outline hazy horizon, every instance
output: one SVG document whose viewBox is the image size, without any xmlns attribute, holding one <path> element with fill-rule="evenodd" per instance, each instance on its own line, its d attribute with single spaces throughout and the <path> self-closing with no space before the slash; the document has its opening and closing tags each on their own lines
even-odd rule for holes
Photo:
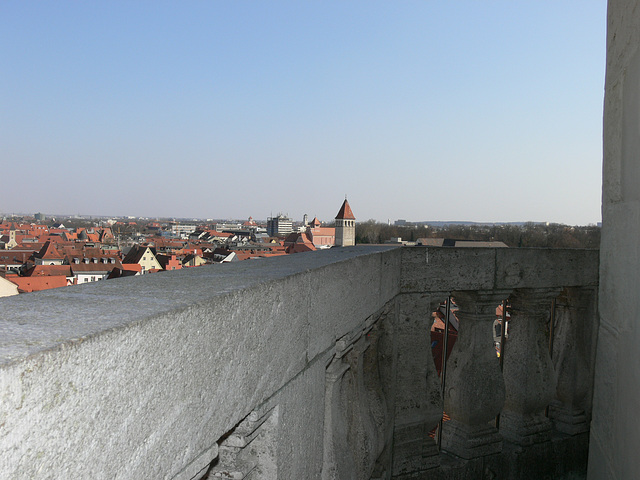
<svg viewBox="0 0 640 480">
<path fill-rule="evenodd" d="M 163 221 L 168 220 L 189 222 L 187 221 L 210 222 L 237 222 L 245 221 L 250 218 L 257 222 L 266 222 L 269 217 L 259 218 L 251 216 L 239 217 L 228 217 L 204 218 L 177 216 L 144 216 L 120 215 L 93 215 L 89 214 L 83 215 L 78 214 L 38 212 L 30 213 L 18 212 L 12 213 L 4 212 L 0 212 L 0 217 L 6 217 L 10 216 L 21 217 L 32 217 L 36 214 L 41 214 L 45 215 L 47 221 L 58 218 L 62 219 L 66 218 L 87 220 L 96 219 L 143 219 L 149 221 Z M 436 224 L 441 225 L 469 224 L 486 225 L 515 224 L 524 224 L 528 223 L 543 224 L 551 224 L 553 223 L 579 227 L 588 226 L 600 226 L 601 222 L 594 222 L 587 224 L 567 224 L 563 222 L 558 222 L 536 221 L 531 220 L 509 221 L 482 222 L 467 220 L 431 220 L 427 219 L 413 220 L 397 218 L 392 218 L 382 221 L 371 218 L 369 219 L 356 219 L 357 224 L 372 221 L 385 224 L 390 222 L 392 225 L 397 221 L 406 221 L 408 225 Z M 333 217 L 329 219 L 325 219 L 317 218 L 324 224 L 333 223 L 334 219 Z M 290 218 L 295 223 L 301 223 L 303 218 Z M 309 216 L 307 220 L 312 221 L 314 216 Z"/>
</svg>

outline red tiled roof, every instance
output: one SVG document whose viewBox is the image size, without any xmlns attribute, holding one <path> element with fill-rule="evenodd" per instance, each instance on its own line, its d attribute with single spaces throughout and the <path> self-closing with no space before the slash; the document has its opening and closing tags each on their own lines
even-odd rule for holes
<svg viewBox="0 0 640 480">
<path fill-rule="evenodd" d="M 141 272 L 143 267 L 139 264 L 135 263 L 130 263 L 132 264 L 122 264 L 122 271 L 126 271 Z"/>
<path fill-rule="evenodd" d="M 156 258 L 163 268 L 164 270 L 177 269 L 181 269 L 182 267 L 181 261 L 177 259 L 176 255 L 172 255 L 158 254 Z"/>
<path fill-rule="evenodd" d="M 34 250 L 28 250 L 24 249 L 18 250 L 14 249 L 12 250 L 0 250 L 0 264 L 3 265 L 7 264 L 11 265 L 22 264 L 24 263 L 35 253 Z"/>
<path fill-rule="evenodd" d="M 124 277 L 132 276 L 136 275 L 139 271 L 137 272 L 133 270 L 114 268 L 108 276 L 107 278 L 110 279 Z"/>
<path fill-rule="evenodd" d="M 295 232 L 288 235 L 284 243 L 286 247 L 286 253 L 290 254 L 293 253 L 298 253 L 308 251 L 315 251 L 316 249 L 315 245 L 312 242 L 307 232 L 297 233 Z"/>
<path fill-rule="evenodd" d="M 134 245 L 132 248 L 122 261 L 123 264 L 138 264 L 146 253 L 149 247 L 144 246 Z M 150 253 L 153 255 L 153 252 Z"/>
<path fill-rule="evenodd" d="M 58 276 L 69 277 L 73 276 L 70 265 L 35 265 L 27 270 L 24 275 L 25 277 L 46 276 Z"/>
<path fill-rule="evenodd" d="M 60 254 L 54 247 L 51 241 L 47 241 L 42 247 L 39 252 L 34 256 L 42 259 L 63 259 L 63 255 Z"/>
<path fill-rule="evenodd" d="M 49 276 L 27 277 L 11 277 L 9 280 L 17 285 L 20 292 L 22 293 L 26 293 L 67 286 L 67 281 L 66 276 Z"/>
<path fill-rule="evenodd" d="M 346 219 L 355 220 L 355 217 L 347 200 L 345 199 L 335 219 Z"/>
<path fill-rule="evenodd" d="M 233 236 L 235 234 L 231 233 L 225 232 L 220 232 L 213 230 L 207 230 L 207 232 L 211 237 L 228 238 Z"/>
<path fill-rule="evenodd" d="M 306 243 L 298 243 L 294 244 L 289 247 L 288 246 L 287 252 L 288 254 L 299 253 L 317 250 L 315 246 L 312 244 Z"/>
<path fill-rule="evenodd" d="M 115 263 L 82 263 L 69 265 L 74 275 L 75 274 L 79 273 L 96 272 L 111 272 L 115 268 L 121 268 L 123 267 L 119 260 Z"/>
</svg>

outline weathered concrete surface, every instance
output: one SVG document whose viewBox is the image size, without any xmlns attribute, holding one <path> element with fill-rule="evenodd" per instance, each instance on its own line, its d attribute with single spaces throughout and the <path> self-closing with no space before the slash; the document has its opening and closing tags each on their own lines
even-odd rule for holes
<svg viewBox="0 0 640 480">
<path fill-rule="evenodd" d="M 640 2 L 636 0 L 609 0 L 608 5 L 607 60 L 604 119 L 603 213 L 599 302 L 600 322 L 596 359 L 589 464 L 589 478 L 594 480 L 640 478 L 640 417 L 636 413 L 640 391 L 640 297 L 637 292 L 640 281 L 640 137 Z"/>
<path fill-rule="evenodd" d="M 502 409 L 505 399 L 505 385 L 492 339 L 491 330 L 496 317 L 496 306 L 509 295 L 510 291 L 455 291 L 452 295 L 459 308 L 456 315 L 460 321 L 460 328 L 455 346 L 449 358 L 449 364 L 444 392 L 444 406 L 451 419 L 443 425 L 442 436 L 442 449 L 461 458 L 472 459 L 500 452 L 502 448 L 502 438 L 495 427 L 490 423 Z"/>
<path fill-rule="evenodd" d="M 597 317 L 597 287 L 567 288 L 556 301 L 556 326 L 554 330 L 554 337 L 552 358 L 558 378 L 557 391 L 557 400 L 551 406 L 549 415 L 558 431 L 573 435 L 577 433 L 588 432 L 591 421 L 596 344 L 598 332 L 598 323 L 589 320 Z"/>
<path fill-rule="evenodd" d="M 392 337 L 397 309 L 395 299 L 370 317 L 358 328 L 336 342 L 335 354 L 326 369 L 325 415 L 324 436 L 325 443 L 322 480 L 335 480 L 345 478 L 361 480 L 383 477 L 390 460 L 388 446 L 392 434 L 393 400 L 393 381 L 388 375 L 394 369 L 388 367 L 389 360 L 393 361 L 394 346 Z"/>
<path fill-rule="evenodd" d="M 392 472 L 395 477 L 404 473 L 435 468 L 439 463 L 438 449 L 434 439 L 429 437 L 429 432 L 435 428 L 442 417 L 443 405 L 440 382 L 432 356 L 430 329 L 433 322 L 432 312 L 436 310 L 441 301 L 446 300 L 448 294 L 427 293 L 423 294 L 403 294 L 398 297 L 399 313 L 396 318 L 395 333 L 394 337 L 398 346 L 396 356 L 395 416 L 393 438 L 393 459 Z"/>
<path fill-rule="evenodd" d="M 549 352 L 549 340 L 546 328 L 550 318 L 550 309 L 552 301 L 562 290 L 553 288 L 551 289 L 518 289 L 510 296 L 511 310 L 511 318 L 509 322 L 509 339 L 505 346 L 503 369 L 506 393 L 504 408 L 500 417 L 500 433 L 513 442 L 523 446 L 549 441 L 551 437 L 551 423 L 544 411 L 555 398 L 557 378 Z"/>
<path fill-rule="evenodd" d="M 424 434 L 435 424 L 440 402 L 428 348 L 429 311 L 449 294 L 462 295 L 482 291 L 494 297 L 486 309 L 487 319 L 495 317 L 495 303 L 504 297 L 495 286 L 515 285 L 519 288 L 580 281 L 587 286 L 593 283 L 594 252 L 569 251 L 560 258 L 540 250 L 541 260 L 529 249 L 499 256 L 495 249 L 352 247 L 265 260 L 197 268 L 56 290 L 0 300 L 4 318 L 0 321 L 0 478 L 83 478 L 208 480 L 231 469 L 281 479 L 388 478 L 394 472 L 428 469 L 435 475 L 460 472 L 474 473 L 493 461 L 492 455 L 450 468 Z M 556 271 L 547 263 L 555 260 L 582 273 Z M 478 362 L 479 355 L 469 347 L 469 362 Z M 509 452 L 495 461 L 512 462 Z M 529 261 L 550 268 L 526 267 Z M 484 333 L 492 349 L 489 325 Z M 480 401 L 476 391 L 470 400 Z M 480 405 L 481 411 L 496 405 Z"/>
<path fill-rule="evenodd" d="M 301 400 L 318 394 L 324 383 L 295 388 L 295 379 L 318 374 L 309 369 L 314 357 L 331 348 L 340 322 L 360 322 L 396 294 L 381 278 L 397 276 L 398 263 L 392 259 L 394 252 L 382 247 L 354 247 L 274 259 L 170 272 L 1 299 L 3 318 L 0 324 L 0 478 L 184 478 L 186 468 L 195 471 L 213 459 L 216 441 L 256 407 L 286 387 L 294 390 Z M 319 405 L 297 403 L 283 402 L 279 420 L 285 424 L 316 418 Z M 316 456 L 296 456 L 287 468 L 293 478 L 300 478 L 297 471 L 323 456 L 316 437 L 305 442 Z M 332 310 L 329 336 L 321 332 L 322 312 L 340 303 L 346 311 Z M 289 462 L 294 454 L 282 451 L 281 457 Z M 293 448 L 291 437 L 280 446 Z"/>
<path fill-rule="evenodd" d="M 460 248 L 412 247 L 402 249 L 402 280 L 401 289 L 403 293 L 437 291 L 470 290 L 492 290 L 522 288 L 544 288 L 598 285 L 598 251 L 578 249 L 502 248 Z"/>
<path fill-rule="evenodd" d="M 334 264 L 314 270 L 313 275 L 309 275 L 309 290 L 306 297 L 308 301 L 309 342 L 309 357 L 312 358 L 338 339 L 352 330 L 367 317 L 398 294 L 401 255 L 400 248 L 380 254 L 356 257 L 350 260 L 348 266 L 339 265 L 339 275 Z"/>
<path fill-rule="evenodd" d="M 464 460 L 445 454 L 441 454 L 441 468 L 395 477 L 394 480 L 456 480 L 485 479 L 508 480 L 514 479 L 523 480 L 584 480 L 586 476 L 586 454 L 588 446 L 588 435 L 584 433 L 576 436 L 555 435 L 550 443 L 536 445 L 528 449 L 523 450 L 518 446 L 505 441 L 502 453 L 469 460 Z"/>
</svg>

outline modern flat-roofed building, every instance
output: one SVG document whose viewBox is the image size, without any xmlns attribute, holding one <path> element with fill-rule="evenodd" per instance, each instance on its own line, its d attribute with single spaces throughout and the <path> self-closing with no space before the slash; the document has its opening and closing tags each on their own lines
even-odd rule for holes
<svg viewBox="0 0 640 480">
<path fill-rule="evenodd" d="M 286 236 L 293 231 L 293 223 L 291 219 L 284 215 L 280 213 L 275 217 L 269 217 L 267 220 L 267 236 Z"/>
</svg>

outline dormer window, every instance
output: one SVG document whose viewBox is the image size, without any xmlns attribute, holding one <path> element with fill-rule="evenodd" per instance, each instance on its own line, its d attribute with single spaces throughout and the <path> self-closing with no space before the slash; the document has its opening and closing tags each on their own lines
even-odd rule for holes
<svg viewBox="0 0 640 480">
<path fill-rule="evenodd" d="M 89 258 L 84 258 L 83 261 L 86 265 L 87 264 L 89 263 Z"/>
</svg>

